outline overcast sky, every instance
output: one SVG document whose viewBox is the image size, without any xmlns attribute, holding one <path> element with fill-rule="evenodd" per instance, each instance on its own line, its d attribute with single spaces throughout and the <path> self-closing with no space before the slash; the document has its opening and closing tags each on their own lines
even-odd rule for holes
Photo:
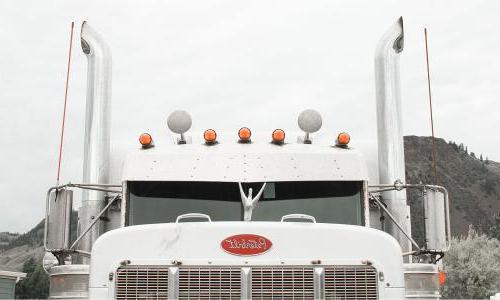
<svg viewBox="0 0 500 300">
<path fill-rule="evenodd" d="M 85 19 L 107 39 L 113 54 L 113 91 L 112 142 L 136 147 L 137 135 L 144 131 L 152 132 L 156 140 L 167 139 L 166 118 L 169 112 L 183 107 L 193 115 L 193 132 L 210 127 L 233 134 L 242 124 L 266 132 L 278 127 L 291 131 L 297 130 L 296 117 L 304 108 L 314 108 L 322 113 L 325 122 L 319 136 L 332 140 L 340 130 L 352 134 L 352 144 L 364 140 L 374 140 L 376 128 L 373 58 L 376 43 L 385 30 L 402 15 L 405 19 L 405 49 L 401 57 L 404 133 L 410 135 L 430 135 L 423 29 L 428 26 L 435 119 L 435 130 L 438 137 L 465 143 L 470 150 L 500 161 L 500 139 L 497 131 L 500 127 L 500 38 L 498 34 L 500 27 L 500 1 L 345 1 L 239 1 L 176 0 L 172 1 L 0 1 L 0 188 L 3 196 L 0 202 L 0 231 L 24 232 L 44 218 L 45 191 L 55 182 L 70 23 L 75 20 L 75 34 L 62 173 L 62 182 L 81 182 L 86 74 L 86 61 L 79 44 L 80 23 Z"/>
</svg>

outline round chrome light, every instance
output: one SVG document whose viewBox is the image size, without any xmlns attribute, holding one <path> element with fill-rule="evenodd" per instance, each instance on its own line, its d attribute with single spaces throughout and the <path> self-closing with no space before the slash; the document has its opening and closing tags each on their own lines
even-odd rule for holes
<svg viewBox="0 0 500 300">
<path fill-rule="evenodd" d="M 304 110 L 306 111 L 301 112 L 298 118 L 298 124 L 301 130 L 302 130 L 307 133 L 312 133 L 316 132 L 321 128 L 322 124 L 322 118 L 320 114 L 316 111 L 311 109 Z"/>
<path fill-rule="evenodd" d="M 191 115 L 190 117 L 189 113 L 183 110 L 178 110 L 173 112 L 168 116 L 167 123 L 168 126 L 171 131 L 178 134 L 183 134 L 189 130 L 191 128 L 192 122 Z"/>
</svg>

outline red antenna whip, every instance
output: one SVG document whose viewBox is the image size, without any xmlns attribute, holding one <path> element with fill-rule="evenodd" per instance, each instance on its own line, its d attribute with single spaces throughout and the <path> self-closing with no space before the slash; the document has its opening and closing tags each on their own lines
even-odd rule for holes
<svg viewBox="0 0 500 300">
<path fill-rule="evenodd" d="M 436 154 L 435 137 L 434 133 L 433 116 L 432 101 L 431 88 L 430 77 L 429 56 L 427 37 L 428 37 L 427 31 L 427 28 L 424 28 L 425 42 L 426 58 L 427 70 L 428 92 L 429 99 L 430 113 L 431 128 L 432 134 L 432 152 L 434 183 L 434 184 L 438 184 L 437 172 L 436 167 Z"/>
<path fill-rule="evenodd" d="M 72 22 L 71 25 L 71 31 L 70 40 L 69 51 L 67 68 L 67 72 L 65 88 L 64 105 L 62 122 L 61 131 L 60 141 L 59 152 L 58 166 L 57 173 L 57 187 L 59 184 L 62 155 L 63 143 L 64 136 L 65 122 L 66 115 L 67 99 L 68 93 L 69 79 L 71 62 L 72 46 L 73 42 L 74 22 Z"/>
</svg>

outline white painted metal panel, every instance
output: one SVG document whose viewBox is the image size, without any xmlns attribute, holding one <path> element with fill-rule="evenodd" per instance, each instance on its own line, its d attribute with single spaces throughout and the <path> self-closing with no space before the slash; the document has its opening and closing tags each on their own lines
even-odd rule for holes
<svg viewBox="0 0 500 300">
<path fill-rule="evenodd" d="M 115 272 L 122 261 L 129 260 L 133 264 L 171 265 L 175 261 L 185 265 L 310 265 L 319 260 L 322 264 L 339 265 L 360 265 L 369 260 L 377 270 L 384 273 L 384 284 L 389 283 L 391 287 L 403 287 L 403 264 L 400 246 L 394 238 L 381 231 L 363 227 L 337 224 L 261 222 L 195 222 L 191 223 L 174 223 L 131 226 L 107 232 L 98 239 L 92 251 L 90 287 L 109 287 L 108 272 Z M 273 247 L 264 254 L 253 256 L 235 256 L 224 251 L 220 244 L 222 240 L 230 236 L 242 233 L 250 233 L 264 236 L 272 241 Z"/>
<path fill-rule="evenodd" d="M 125 162 L 122 180 L 135 181 L 206 181 L 239 182 L 288 181 L 319 181 L 323 180 L 342 181 L 360 181 L 369 179 L 365 162 L 361 154 L 357 150 L 327 146 L 296 144 L 290 144 L 279 146 L 268 143 L 241 144 L 235 143 L 210 146 L 197 144 L 175 145 L 144 150 L 137 150 L 129 154 Z"/>
</svg>

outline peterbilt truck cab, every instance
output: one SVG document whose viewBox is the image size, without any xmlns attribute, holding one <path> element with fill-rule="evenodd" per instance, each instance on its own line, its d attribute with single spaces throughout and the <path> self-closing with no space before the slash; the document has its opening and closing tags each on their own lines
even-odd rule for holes
<svg viewBox="0 0 500 300">
<path fill-rule="evenodd" d="M 44 244 L 48 254 L 44 264 L 51 278 L 51 298 L 100 299 L 368 299 L 439 298 L 439 278 L 442 267 L 439 261 L 449 244 L 448 198 L 444 187 L 406 184 L 401 177 L 402 140 L 398 120 L 399 111 L 389 104 L 398 93 L 387 92 L 398 88 L 394 60 L 402 50 L 402 20 L 398 20 L 382 38 L 376 56 L 385 61 L 376 72 L 382 88 L 378 90 L 378 153 L 379 178 L 383 183 L 372 184 L 367 162 L 347 133 L 328 128 L 333 139 L 326 144 L 315 141 L 314 134 L 321 129 L 322 117 L 316 110 L 306 110 L 299 115 L 297 123 L 302 132 L 294 135 L 282 129 L 271 128 L 257 137 L 246 127 L 220 132 L 210 127 L 202 133 L 190 133 L 191 115 L 181 110 L 172 112 L 166 120 L 173 139 L 156 132 L 140 133 L 138 144 L 122 156 L 110 154 L 109 135 L 109 116 L 110 52 L 103 40 L 86 22 L 82 26 L 82 47 L 89 64 L 87 104 L 87 118 L 83 184 L 70 183 L 53 187 L 47 192 L 46 238 Z M 424 191 L 426 207 L 426 244 L 421 246 L 412 237 L 404 188 L 417 188 Z M 83 189 L 82 206 L 78 211 L 78 236 L 70 241 L 73 189 Z"/>
<path fill-rule="evenodd" d="M 91 256 L 89 289 L 91 298 L 103 298 L 113 294 L 119 299 L 146 297 L 237 299 L 318 299 L 351 298 L 355 299 L 396 298 L 404 297 L 403 262 L 400 245 L 387 233 L 369 228 L 367 188 L 367 171 L 361 155 L 356 150 L 332 145 L 322 146 L 311 144 L 276 144 L 265 140 L 239 144 L 236 137 L 233 142 L 226 141 L 211 145 L 202 142 L 136 150 L 126 158 L 123 173 L 124 195 L 121 201 L 122 227 L 103 234 L 94 244 Z M 251 212 L 244 206 L 249 197 L 253 201 Z"/>
</svg>

